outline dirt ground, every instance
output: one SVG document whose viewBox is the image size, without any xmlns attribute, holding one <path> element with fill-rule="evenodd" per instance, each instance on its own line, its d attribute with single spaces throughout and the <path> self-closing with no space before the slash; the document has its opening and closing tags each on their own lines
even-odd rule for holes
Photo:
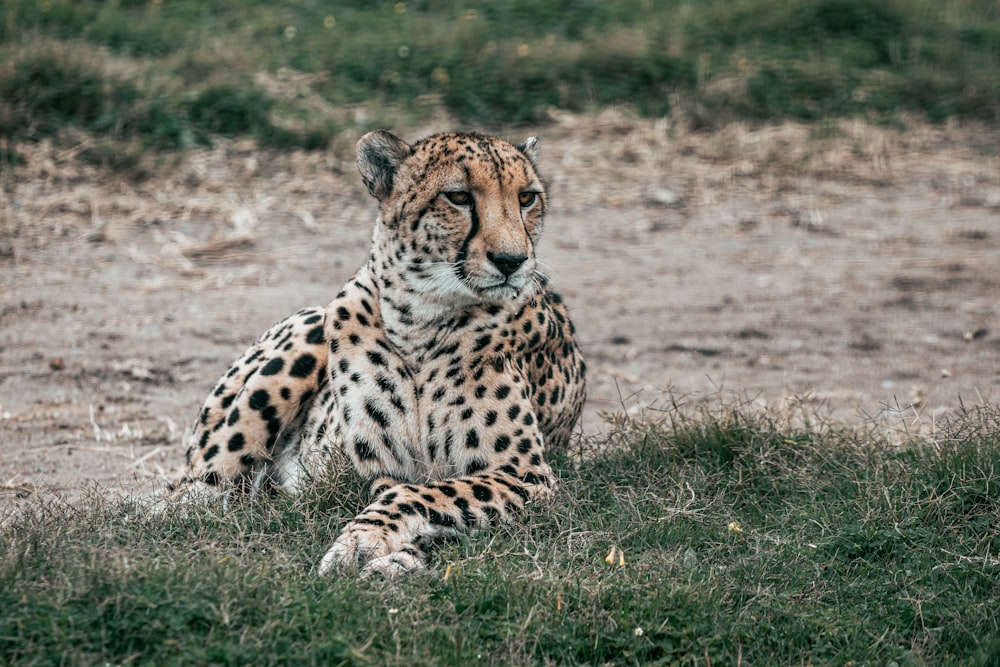
<svg viewBox="0 0 1000 667">
<path fill-rule="evenodd" d="M 607 428 L 601 413 L 652 413 L 667 402 L 746 401 L 783 414 L 930 432 L 957 405 L 1000 401 L 1000 138 L 988 127 L 910 125 L 905 132 L 848 121 L 824 130 L 793 125 L 696 133 L 667 121 L 637 120 L 617 111 L 595 116 L 558 116 L 539 129 L 541 160 L 553 203 L 539 257 L 572 311 L 589 363 L 589 406 L 582 426 L 585 437 Z M 232 360 L 269 324 L 304 305 L 327 303 L 365 257 L 376 210 L 353 167 L 353 137 L 344 137 L 327 153 L 261 153 L 251 143 L 231 142 L 181 155 L 148 157 L 156 176 L 138 181 L 79 161 L 81 148 L 18 145 L 21 163 L 0 173 L 0 508 L 37 493 L 74 493 L 94 484 L 111 492 L 151 488 L 173 473 L 183 454 L 182 440 L 204 396 Z M 438 127 L 404 133 L 411 140 Z"/>
</svg>

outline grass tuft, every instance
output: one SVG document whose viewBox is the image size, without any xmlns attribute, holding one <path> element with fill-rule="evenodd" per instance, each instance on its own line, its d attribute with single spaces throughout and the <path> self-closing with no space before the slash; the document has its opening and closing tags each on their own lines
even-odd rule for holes
<svg viewBox="0 0 1000 667">
<path fill-rule="evenodd" d="M 0 535 L 0 656 L 5 664 L 183 663 L 268 664 L 607 664 L 728 664 L 997 664 L 1000 635 L 997 618 L 1000 499 L 996 482 L 1000 455 L 1000 411 L 995 406 L 971 408 L 954 416 L 933 439 L 889 445 L 872 433 L 824 427 L 805 430 L 741 404 L 698 410 L 675 405 L 655 418 L 620 419 L 598 455 L 581 453 L 554 461 L 562 481 L 556 500 L 527 508 L 525 520 L 477 537 L 436 546 L 427 572 L 394 584 L 356 581 L 352 576 L 317 579 L 314 565 L 339 528 L 364 503 L 362 486 L 352 475 L 344 474 L 298 498 L 263 499 L 223 511 L 209 504 L 149 514 L 139 505 L 109 503 L 96 496 L 74 506 L 49 501 L 7 519 Z"/>
<path fill-rule="evenodd" d="M 472 4 L 456 0 L 262 4 L 245 0 L 216 3 L 10 0 L 0 13 L 0 138 L 30 139 L 53 134 L 67 124 L 113 138 L 139 139 L 154 147 L 177 148 L 208 141 L 213 134 L 251 136 L 274 146 L 324 147 L 359 104 L 398 119 L 426 119 L 443 107 L 462 123 L 495 127 L 543 121 L 551 108 L 582 111 L 623 104 L 649 116 L 678 114 L 710 127 L 736 120 L 816 119 L 855 115 L 886 122 L 914 113 L 938 121 L 953 117 L 1000 121 L 1000 13 L 994 1 L 964 0 L 942 3 L 925 0 L 740 0 L 694 3 L 665 0 L 628 0 L 624 2 L 507 0 Z M 300 75 L 304 82 L 290 99 L 259 86 L 260 76 L 272 77 L 283 72 Z"/>
</svg>

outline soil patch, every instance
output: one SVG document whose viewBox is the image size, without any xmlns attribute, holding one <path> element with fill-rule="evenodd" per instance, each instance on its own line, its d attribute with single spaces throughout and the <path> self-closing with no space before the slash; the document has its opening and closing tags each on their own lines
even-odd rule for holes
<svg viewBox="0 0 1000 667">
<path fill-rule="evenodd" d="M 666 123 L 609 112 L 596 117 L 560 116 L 541 131 L 541 166 L 549 181 L 553 204 L 539 257 L 572 311 L 589 362 L 589 404 L 582 431 L 590 436 L 605 428 L 601 413 L 655 414 L 657 406 L 679 401 L 744 400 L 794 417 L 891 424 L 886 428 L 928 431 L 960 403 L 997 402 L 1000 389 L 1000 145 L 984 128 L 917 126 L 903 132 L 847 121 L 821 137 L 816 129 L 792 124 L 755 130 L 736 125 L 713 133 L 690 133 Z M 328 153 L 266 153 L 247 143 L 219 143 L 214 149 L 147 158 L 155 176 L 139 182 L 76 160 L 77 151 L 46 144 L 18 146 L 19 164 L 3 172 L 0 199 L 0 505 L 44 488 L 73 494 L 91 484 L 123 490 L 160 484 L 181 462 L 182 440 L 202 400 L 231 361 L 268 325 L 303 306 L 328 302 L 365 257 L 376 208 L 359 183 L 348 136 Z"/>
</svg>

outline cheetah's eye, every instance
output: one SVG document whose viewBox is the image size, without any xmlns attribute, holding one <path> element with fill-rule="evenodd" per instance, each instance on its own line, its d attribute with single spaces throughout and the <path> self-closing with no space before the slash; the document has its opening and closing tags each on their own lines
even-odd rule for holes
<svg viewBox="0 0 1000 667">
<path fill-rule="evenodd" d="M 469 206 L 472 202 L 472 198 L 471 193 L 464 191 L 447 191 L 443 193 L 448 200 L 453 204 L 457 206 Z"/>
<path fill-rule="evenodd" d="M 522 208 L 527 208 L 533 205 L 537 198 L 537 193 L 529 191 L 526 191 L 519 193 L 518 198 L 520 204 Z"/>
</svg>

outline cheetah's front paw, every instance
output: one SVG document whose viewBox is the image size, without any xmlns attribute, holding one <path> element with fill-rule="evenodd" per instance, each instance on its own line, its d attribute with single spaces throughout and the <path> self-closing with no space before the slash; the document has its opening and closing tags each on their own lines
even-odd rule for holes
<svg viewBox="0 0 1000 667">
<path fill-rule="evenodd" d="M 423 554 L 412 545 L 407 545 L 399 550 L 384 556 L 370 560 L 362 569 L 362 577 L 366 578 L 377 575 L 389 580 L 405 575 L 411 574 L 426 567 Z"/>
<path fill-rule="evenodd" d="M 373 561 L 387 556 L 398 550 L 403 544 L 395 544 L 391 534 L 382 526 L 365 523 L 355 520 L 347 525 L 320 562 L 319 573 L 323 576 L 331 574 L 335 569 L 354 570 L 363 567 Z"/>
<path fill-rule="evenodd" d="M 394 532 L 376 520 L 355 519 L 345 527 L 319 564 L 319 573 L 324 576 L 331 574 L 335 570 L 356 570 L 360 568 L 364 575 L 380 574 L 388 578 L 418 570 L 424 566 L 422 553 L 414 546 L 403 539 L 398 528 Z"/>
<path fill-rule="evenodd" d="M 318 569 L 321 576 L 328 576 L 335 570 L 355 570 L 361 567 L 362 577 L 380 575 L 387 579 L 393 579 L 399 576 L 412 573 L 425 567 L 424 555 L 415 545 L 392 539 L 394 534 L 381 530 L 381 527 L 355 521 L 347 526 L 322 559 Z"/>
</svg>

